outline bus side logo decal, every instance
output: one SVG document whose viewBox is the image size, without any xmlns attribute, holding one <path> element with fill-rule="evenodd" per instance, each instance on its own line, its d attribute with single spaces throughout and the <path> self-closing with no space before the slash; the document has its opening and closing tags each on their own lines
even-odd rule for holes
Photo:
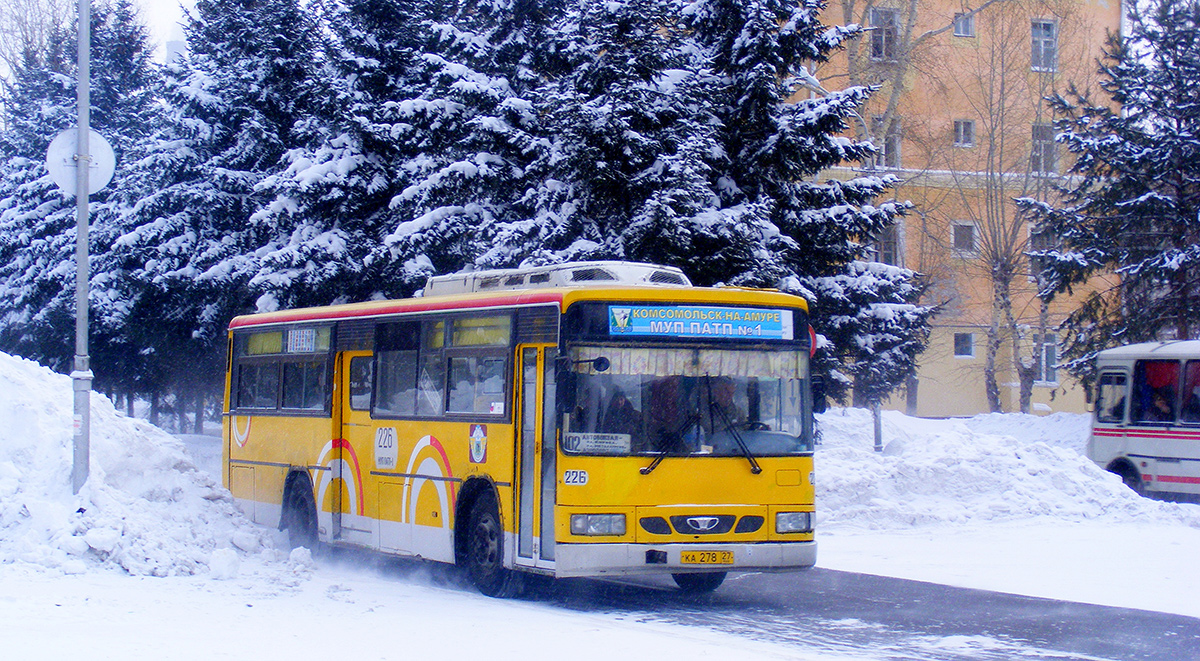
<svg viewBox="0 0 1200 661">
<path fill-rule="evenodd" d="M 244 433 L 240 428 L 237 417 L 235 414 L 232 418 L 232 431 L 234 439 L 239 447 L 244 447 L 249 437 L 252 417 L 247 416 L 246 427 Z"/>
<path fill-rule="evenodd" d="M 486 463 L 487 457 L 487 426 L 482 424 L 474 424 L 470 425 L 469 446 L 470 463 Z"/>
<path fill-rule="evenodd" d="M 407 466 L 401 513 L 404 523 L 415 524 L 418 497 L 423 487 L 429 484 L 435 488 L 442 511 L 440 519 L 443 528 L 449 528 L 449 514 L 453 512 L 455 499 L 453 477 L 448 457 L 441 443 L 434 437 L 426 435 L 418 441 L 411 452 Z M 427 448 L 433 450 L 436 455 L 421 452 Z M 438 479 L 428 479 L 423 476 L 429 476 Z"/>
</svg>

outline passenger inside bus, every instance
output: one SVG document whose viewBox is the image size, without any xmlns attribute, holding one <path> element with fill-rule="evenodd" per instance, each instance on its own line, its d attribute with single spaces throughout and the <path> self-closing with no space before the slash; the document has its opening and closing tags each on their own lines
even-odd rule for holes
<svg viewBox="0 0 1200 661">
<path fill-rule="evenodd" d="M 1169 394 L 1165 389 L 1159 389 L 1153 393 L 1152 405 L 1149 409 L 1146 419 L 1152 421 L 1169 422 L 1174 420 L 1174 414 L 1171 404 L 1168 400 Z"/>
<path fill-rule="evenodd" d="M 1179 362 L 1174 360 L 1147 360 L 1138 362 L 1135 367 L 1134 384 L 1134 407 L 1132 418 L 1134 422 L 1149 422 L 1154 423 L 1173 422 L 1175 418 L 1175 407 L 1178 401 L 1177 395 L 1179 383 Z"/>
<path fill-rule="evenodd" d="M 641 414 L 628 399 L 620 388 L 614 388 L 609 404 L 600 424 L 600 431 L 604 433 L 627 434 L 631 436 L 633 447 L 639 447 L 642 424 L 642 418 Z"/>
</svg>

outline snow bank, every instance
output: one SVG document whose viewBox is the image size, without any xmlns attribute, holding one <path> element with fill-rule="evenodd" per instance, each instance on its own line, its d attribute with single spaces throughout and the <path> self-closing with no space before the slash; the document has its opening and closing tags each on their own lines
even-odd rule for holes
<svg viewBox="0 0 1200 661">
<path fill-rule="evenodd" d="M 160 576 L 205 573 L 212 567 L 224 574 L 231 573 L 231 548 L 245 553 L 273 552 L 273 536 L 240 516 L 228 492 L 208 474 L 197 470 L 178 440 L 148 423 L 121 415 L 106 398 L 93 392 L 91 403 L 91 477 L 78 495 L 71 494 L 70 477 L 73 458 L 73 405 L 71 380 L 30 361 L 0 354 L 0 563 L 21 563 L 66 573 L 82 573 L 96 567 L 120 568 L 131 574 Z"/>
<path fill-rule="evenodd" d="M 884 452 L 874 452 L 873 424 L 868 410 L 840 409 L 818 416 L 823 438 L 816 455 L 817 507 L 821 530 L 857 529 L 902 530 L 914 527 L 1037 519 L 1070 522 L 1094 520 L 1154 522 L 1200 528 L 1200 506 L 1155 501 L 1139 497 L 1123 485 L 1117 477 L 1099 468 L 1082 454 L 1088 432 L 1088 416 L 1062 413 L 1044 417 L 1008 414 L 976 416 L 968 419 L 930 420 L 911 418 L 897 412 L 883 412 Z"/>
</svg>

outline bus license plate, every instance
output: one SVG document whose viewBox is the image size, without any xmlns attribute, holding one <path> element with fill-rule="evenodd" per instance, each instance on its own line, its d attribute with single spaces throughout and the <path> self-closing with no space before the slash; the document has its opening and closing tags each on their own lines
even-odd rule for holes
<svg viewBox="0 0 1200 661">
<path fill-rule="evenodd" d="M 731 565 L 734 561 L 734 555 L 732 551 L 683 551 L 681 554 L 681 564 L 702 564 Z"/>
</svg>

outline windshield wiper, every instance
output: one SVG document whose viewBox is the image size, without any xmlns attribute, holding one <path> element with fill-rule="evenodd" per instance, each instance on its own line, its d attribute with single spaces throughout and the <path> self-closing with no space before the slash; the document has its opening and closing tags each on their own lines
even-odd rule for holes
<svg viewBox="0 0 1200 661">
<path fill-rule="evenodd" d="M 640 468 L 639 472 L 643 475 L 648 475 L 657 468 L 673 449 L 682 445 L 683 437 L 683 432 L 693 425 L 697 425 L 702 421 L 699 413 L 691 413 L 684 421 L 680 427 L 669 435 L 665 429 L 659 429 L 659 443 L 662 448 L 655 457 L 650 465 Z"/>
<path fill-rule="evenodd" d="M 708 393 L 708 401 L 711 421 L 712 412 L 715 411 L 725 426 L 724 430 L 729 432 L 733 437 L 741 451 L 751 465 L 752 474 L 760 474 L 762 470 L 733 422 L 723 408 L 719 406 L 713 397 L 710 374 L 705 373 L 705 382 Z"/>
<path fill-rule="evenodd" d="M 654 471 L 667 455 L 670 450 L 664 450 L 659 452 L 655 457 L 651 464 L 640 468 L 639 471 L 642 475 L 647 475 Z"/>
</svg>

